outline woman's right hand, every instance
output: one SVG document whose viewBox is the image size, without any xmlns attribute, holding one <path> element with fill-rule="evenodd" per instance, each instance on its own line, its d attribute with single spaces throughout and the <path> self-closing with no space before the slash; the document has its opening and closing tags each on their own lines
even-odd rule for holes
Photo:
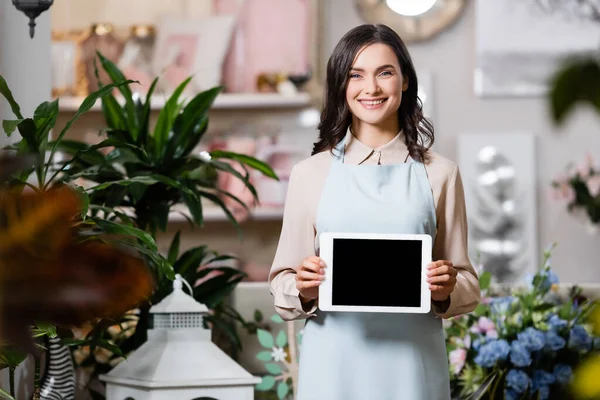
<svg viewBox="0 0 600 400">
<path fill-rule="evenodd" d="M 296 276 L 296 287 L 299 291 L 302 299 L 309 301 L 316 299 L 318 295 L 319 286 L 324 278 L 324 270 L 325 264 L 323 260 L 316 256 L 310 256 L 305 258 L 299 267 Z"/>
</svg>

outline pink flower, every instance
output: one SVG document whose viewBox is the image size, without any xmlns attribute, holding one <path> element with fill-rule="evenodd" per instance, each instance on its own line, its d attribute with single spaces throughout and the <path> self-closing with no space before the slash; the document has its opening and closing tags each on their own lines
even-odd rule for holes
<svg viewBox="0 0 600 400">
<path fill-rule="evenodd" d="M 589 192 L 592 197 L 597 197 L 600 193 L 600 175 L 593 175 L 595 176 L 591 176 L 586 180 L 586 184 Z"/>
<path fill-rule="evenodd" d="M 593 167 L 593 159 L 590 153 L 587 153 L 585 159 L 582 163 L 577 166 L 577 172 L 579 173 L 580 177 L 584 179 L 590 175 L 590 171 Z"/>
<path fill-rule="evenodd" d="M 467 355 L 467 351 L 464 349 L 455 349 L 449 353 L 449 361 L 453 371 L 456 376 L 461 371 L 465 364 Z"/>
<path fill-rule="evenodd" d="M 559 187 L 554 189 L 552 193 L 555 200 L 562 200 L 568 203 L 570 203 L 575 200 L 575 192 L 570 184 L 566 183 L 562 183 Z"/>
<path fill-rule="evenodd" d="M 486 317 L 480 317 L 477 324 L 479 329 L 481 333 L 487 333 L 488 331 L 495 330 L 495 325 L 493 321 Z"/>
<path fill-rule="evenodd" d="M 489 305 L 491 302 L 492 298 L 491 297 L 487 297 L 485 296 L 481 298 L 481 304 L 485 305 Z"/>
<path fill-rule="evenodd" d="M 492 339 L 497 339 L 498 337 L 498 332 L 494 329 L 490 330 L 489 329 L 486 333 L 486 337 Z"/>
</svg>

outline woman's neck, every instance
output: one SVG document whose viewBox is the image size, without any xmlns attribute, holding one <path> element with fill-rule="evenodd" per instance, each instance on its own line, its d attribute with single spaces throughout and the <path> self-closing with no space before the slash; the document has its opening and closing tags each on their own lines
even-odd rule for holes
<svg viewBox="0 0 600 400">
<path fill-rule="evenodd" d="M 354 117 L 352 123 L 351 132 L 360 142 L 369 147 L 375 149 L 380 147 L 386 144 L 396 137 L 399 130 L 397 121 L 393 123 L 378 125 L 373 125 L 365 123 Z"/>
</svg>

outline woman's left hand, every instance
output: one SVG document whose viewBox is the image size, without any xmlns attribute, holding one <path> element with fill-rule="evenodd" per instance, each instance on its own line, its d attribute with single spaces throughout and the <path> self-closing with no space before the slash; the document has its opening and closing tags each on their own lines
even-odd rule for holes
<svg viewBox="0 0 600 400">
<path fill-rule="evenodd" d="M 442 302 L 447 300 L 454 289 L 456 284 L 457 271 L 451 262 L 446 260 L 439 260 L 428 264 L 427 281 L 428 282 L 432 300 Z"/>
</svg>

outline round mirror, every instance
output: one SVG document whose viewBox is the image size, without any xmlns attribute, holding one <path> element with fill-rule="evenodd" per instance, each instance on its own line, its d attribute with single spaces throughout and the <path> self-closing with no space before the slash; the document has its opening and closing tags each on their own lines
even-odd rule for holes
<svg viewBox="0 0 600 400">
<path fill-rule="evenodd" d="M 406 43 L 425 41 L 430 39 L 449 27 L 458 19 L 465 7 L 466 0 L 355 0 L 356 7 L 363 20 L 368 23 L 381 23 L 389 26 L 397 32 Z"/>
</svg>

